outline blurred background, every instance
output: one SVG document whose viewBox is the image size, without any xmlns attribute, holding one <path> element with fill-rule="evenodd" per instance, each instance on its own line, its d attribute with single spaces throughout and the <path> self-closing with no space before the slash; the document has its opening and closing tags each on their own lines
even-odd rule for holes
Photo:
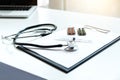
<svg viewBox="0 0 120 80">
<path fill-rule="evenodd" d="M 38 0 L 40 6 L 53 9 L 63 10 L 75 12 L 79 12 L 86 13 L 95 14 L 107 16 L 120 17 L 120 0 Z"/>
</svg>

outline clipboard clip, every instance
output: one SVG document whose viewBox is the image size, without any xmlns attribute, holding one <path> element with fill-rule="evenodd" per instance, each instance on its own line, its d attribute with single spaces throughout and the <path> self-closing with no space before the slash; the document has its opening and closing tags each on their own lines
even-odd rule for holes
<svg viewBox="0 0 120 80">
<path fill-rule="evenodd" d="M 84 28 L 89 29 L 94 29 L 99 32 L 104 33 L 109 33 L 111 31 L 109 30 L 100 28 L 88 25 L 84 25 Z"/>
</svg>

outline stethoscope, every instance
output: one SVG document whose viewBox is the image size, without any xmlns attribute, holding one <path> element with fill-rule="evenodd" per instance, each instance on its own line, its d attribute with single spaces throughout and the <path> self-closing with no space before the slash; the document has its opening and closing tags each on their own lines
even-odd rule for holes
<svg viewBox="0 0 120 80">
<path fill-rule="evenodd" d="M 71 51 L 76 51 L 78 49 L 76 43 L 75 45 L 75 40 L 74 36 L 71 40 L 67 41 L 67 45 L 62 44 L 50 45 L 41 45 L 30 43 L 25 43 L 16 41 L 20 38 L 23 38 L 36 37 L 40 36 L 43 37 L 53 33 L 57 28 L 57 26 L 56 25 L 47 23 L 48 24 L 41 24 L 28 27 L 20 31 L 16 34 L 14 34 L 13 43 L 16 48 L 20 47 L 18 48 L 23 47 L 34 47 L 43 49 L 50 48 L 65 47 L 64 50 L 66 51 L 73 52 Z M 40 34 L 38 35 L 30 36 L 26 36 L 22 37 L 19 35 L 26 33 L 32 32 L 33 31 L 39 33 L 40 31 Z M 40 28 L 40 29 L 37 28 L 41 27 Z"/>
</svg>

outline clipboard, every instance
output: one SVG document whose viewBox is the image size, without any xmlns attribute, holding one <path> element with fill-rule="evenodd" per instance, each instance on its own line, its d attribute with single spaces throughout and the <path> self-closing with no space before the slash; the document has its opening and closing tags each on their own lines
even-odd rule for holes
<svg viewBox="0 0 120 80">
<path fill-rule="evenodd" d="M 78 60 L 74 61 L 76 62 L 72 61 L 75 63 L 67 62 L 71 64 L 68 65 L 65 65 L 61 63 L 63 62 L 62 60 L 60 64 L 58 59 L 58 63 L 56 60 L 57 60 L 58 57 L 56 57 L 56 59 L 52 59 L 50 55 L 50 59 L 48 56 L 45 56 L 48 54 L 50 53 L 47 52 L 45 53 L 46 55 L 45 55 L 44 56 L 44 52 L 47 50 L 42 50 L 42 49 L 38 51 L 36 51 L 32 49 L 28 49 L 27 47 L 23 46 L 17 46 L 18 49 L 38 59 L 50 65 L 59 70 L 65 72 L 63 73 L 68 73 L 75 69 L 76 68 L 92 58 L 99 54 L 104 50 L 108 48 L 115 43 L 120 40 L 120 35 L 112 33 L 113 32 L 108 33 L 106 37 L 106 34 L 104 34 L 100 33 L 96 34 L 96 31 L 95 33 L 90 31 L 88 31 L 88 38 L 87 38 L 88 40 L 91 36 L 90 36 L 91 34 L 93 39 L 94 41 L 92 42 L 97 41 L 93 44 L 95 45 L 91 44 L 90 44 L 87 46 L 91 47 L 89 46 L 94 47 L 88 50 L 89 51 L 91 52 L 86 52 L 87 54 L 81 58 L 78 57 Z M 58 32 L 53 34 L 53 35 L 48 36 L 50 37 L 46 37 L 46 41 L 47 40 L 49 39 L 47 38 L 52 38 L 53 40 L 52 36 L 55 37 L 55 35 L 60 35 L 61 33 L 62 38 L 65 33 L 64 29 L 63 31 Z M 78 52 L 74 53 L 67 53 L 63 51 L 62 51 L 57 54 L 62 53 L 65 55 L 70 54 L 71 57 L 71 54 L 74 55 L 78 56 L 76 54 L 76 53 L 80 55 L 81 55 L 83 51 L 83 55 L 84 53 L 85 50 L 84 50 L 80 53 L 79 54 L 80 49 Z M 97 45 L 95 44 L 98 43 L 96 38 L 96 40 L 94 38 L 96 35 L 100 35 L 99 36 L 98 40 L 99 38 L 101 42 Z M 50 51 L 51 56 L 52 55 L 56 56 L 56 54 L 54 54 L 58 52 L 54 51 Z M 84 48 L 85 46 L 85 49 L 87 45 L 84 46 L 80 46 Z M 78 37 L 80 36 L 76 36 L 74 37 Z M 83 37 L 82 37 L 83 39 L 85 38 Z M 43 38 L 44 39 L 45 41 L 45 38 Z M 70 60 L 69 58 L 68 61 Z M 82 43 L 81 45 L 83 45 Z M 60 39 L 60 36 L 59 37 Z"/>
</svg>

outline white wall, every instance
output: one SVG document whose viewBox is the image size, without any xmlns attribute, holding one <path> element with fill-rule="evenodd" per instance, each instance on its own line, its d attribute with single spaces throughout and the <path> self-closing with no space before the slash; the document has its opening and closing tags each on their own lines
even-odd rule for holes
<svg viewBox="0 0 120 80">
<path fill-rule="evenodd" d="M 49 0 L 49 8 L 56 9 L 64 10 L 64 1 L 66 0 Z"/>
<path fill-rule="evenodd" d="M 44 7 L 48 7 L 49 5 L 49 0 L 38 0 L 38 6 Z"/>
<path fill-rule="evenodd" d="M 53 6 L 49 8 L 60 9 L 62 9 L 59 7 L 63 7 L 61 8 L 69 11 L 73 11 L 87 13 L 97 14 L 111 16 L 120 16 L 120 0 L 50 0 L 50 5 Z M 64 1 L 65 4 L 63 4 Z"/>
<path fill-rule="evenodd" d="M 120 0 L 66 0 L 66 10 L 73 11 L 81 12 L 92 13 L 106 15 L 114 15 L 112 16 L 116 15 L 119 15 L 120 11 Z"/>
</svg>

